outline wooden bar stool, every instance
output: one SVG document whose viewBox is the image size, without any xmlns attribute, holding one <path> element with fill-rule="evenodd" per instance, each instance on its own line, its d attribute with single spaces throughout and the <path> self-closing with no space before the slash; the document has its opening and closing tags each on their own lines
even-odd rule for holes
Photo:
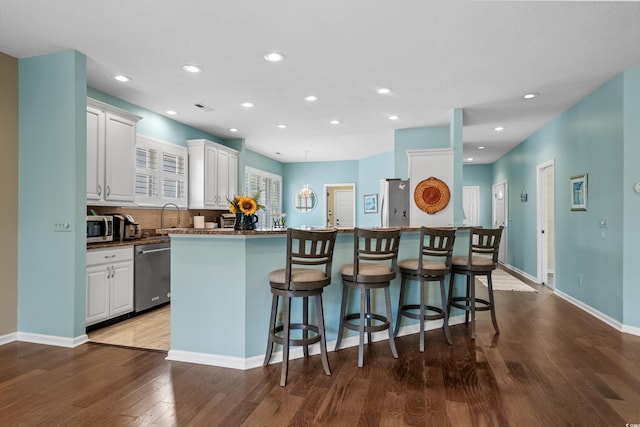
<svg viewBox="0 0 640 427">
<path fill-rule="evenodd" d="M 447 300 L 445 292 L 445 278 L 450 272 L 455 234 L 455 229 L 440 229 L 421 227 L 420 238 L 420 247 L 417 259 L 404 259 L 398 263 L 402 279 L 401 283 L 397 317 L 394 332 L 394 337 L 398 336 L 402 316 L 420 320 L 420 352 L 424 352 L 424 321 L 443 319 L 443 330 L 448 343 L 452 344 L 451 338 L 448 326 L 448 319 Z M 436 282 L 440 282 L 441 307 L 425 304 L 425 283 Z M 407 281 L 416 281 L 420 283 L 418 304 L 405 304 L 405 297 Z"/>
<path fill-rule="evenodd" d="M 273 352 L 274 342 L 283 346 L 283 358 L 280 384 L 283 388 L 287 382 L 289 351 L 290 345 L 303 346 L 303 355 L 308 358 L 308 345 L 320 342 L 321 359 L 325 373 L 331 375 L 327 354 L 322 299 L 323 289 L 331 283 L 331 274 L 333 253 L 337 230 L 324 230 L 308 231 L 289 228 L 287 232 L 287 244 L 286 265 L 284 269 L 275 270 L 269 274 L 270 287 L 273 295 L 267 348 L 263 366 L 267 366 Z M 291 323 L 291 298 L 303 298 L 302 323 Z M 314 297 L 316 310 L 316 325 L 310 324 L 308 317 L 308 297 Z M 279 297 L 283 299 L 283 322 L 277 326 Z M 292 329 L 302 330 L 302 338 L 294 339 L 289 336 Z M 314 334 L 309 337 L 309 331 Z"/>
<path fill-rule="evenodd" d="M 468 256 L 453 256 L 452 262 L 448 304 L 449 313 L 452 306 L 465 311 L 465 325 L 471 317 L 471 338 L 476 339 L 475 318 L 476 311 L 483 311 L 490 310 L 492 321 L 495 330 L 498 335 L 499 331 L 496 318 L 491 273 L 498 265 L 498 253 L 503 227 L 495 229 L 470 228 Z M 477 298 L 475 294 L 475 276 L 487 276 L 488 300 Z M 466 275 L 466 296 L 453 296 L 455 274 Z"/>
<path fill-rule="evenodd" d="M 396 275 L 398 250 L 401 234 L 401 229 L 370 229 L 354 228 L 354 248 L 353 263 L 344 265 L 341 270 L 343 284 L 339 327 L 335 351 L 340 348 L 344 328 L 359 332 L 358 368 L 363 366 L 364 335 L 367 334 L 368 342 L 371 343 L 371 333 L 387 329 L 391 351 L 394 358 L 398 357 L 391 328 L 392 318 L 389 285 Z M 386 315 L 372 313 L 371 304 L 371 289 L 384 289 L 386 309 Z M 346 314 L 348 293 L 349 289 L 360 289 L 360 306 L 359 313 Z M 351 321 L 359 319 L 357 324 Z"/>
</svg>

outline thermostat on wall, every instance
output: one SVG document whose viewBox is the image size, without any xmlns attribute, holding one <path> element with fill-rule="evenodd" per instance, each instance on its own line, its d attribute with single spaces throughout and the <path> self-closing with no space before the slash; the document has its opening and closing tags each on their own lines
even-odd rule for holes
<svg viewBox="0 0 640 427">
<path fill-rule="evenodd" d="M 640 182 L 639 182 L 635 184 L 634 188 L 635 192 L 640 193 Z"/>
</svg>

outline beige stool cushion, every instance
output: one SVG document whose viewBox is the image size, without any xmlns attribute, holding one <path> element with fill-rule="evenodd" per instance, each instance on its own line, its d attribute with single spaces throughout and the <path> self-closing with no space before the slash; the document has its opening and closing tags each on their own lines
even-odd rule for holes
<svg viewBox="0 0 640 427">
<path fill-rule="evenodd" d="M 385 265 L 377 263 L 359 263 L 359 280 L 361 280 L 368 277 L 372 279 L 371 282 L 383 282 L 391 280 L 395 277 L 395 272 Z M 344 280 L 353 281 L 353 276 L 354 264 L 346 264 L 340 270 Z"/>
<path fill-rule="evenodd" d="M 291 270 L 291 282 L 295 284 L 300 284 L 300 287 L 308 289 L 313 288 L 320 288 L 325 286 L 329 283 L 324 283 L 328 279 L 323 270 L 317 269 L 299 269 L 295 268 Z M 283 289 L 285 284 L 286 269 L 280 269 L 271 272 L 269 275 L 269 279 L 272 286 Z M 318 286 L 308 286 L 318 282 Z M 278 285 L 284 285 L 282 286 L 276 286 Z"/>
<path fill-rule="evenodd" d="M 423 271 L 429 271 L 427 270 L 436 271 L 447 270 L 446 264 L 442 262 L 429 261 L 427 260 L 422 262 Z M 417 271 L 419 266 L 418 263 L 419 263 L 418 259 L 404 259 L 406 260 L 401 260 L 398 264 L 401 269 Z"/>
<path fill-rule="evenodd" d="M 468 256 L 454 256 L 452 259 L 452 268 L 459 270 L 478 271 L 489 271 L 493 270 L 497 267 L 493 262 L 492 258 L 484 257 L 472 257 L 472 265 L 468 266 Z"/>
</svg>

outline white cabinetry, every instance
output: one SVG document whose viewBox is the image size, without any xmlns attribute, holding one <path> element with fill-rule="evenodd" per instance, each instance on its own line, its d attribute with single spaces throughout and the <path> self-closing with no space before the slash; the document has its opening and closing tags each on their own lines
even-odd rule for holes
<svg viewBox="0 0 640 427">
<path fill-rule="evenodd" d="M 140 117 L 92 99 L 88 97 L 87 102 L 87 200 L 89 204 L 100 205 L 122 205 L 122 202 L 133 204 L 134 198 L 134 177 L 135 173 L 134 156 L 136 129 L 136 124 Z"/>
<path fill-rule="evenodd" d="M 133 312 L 133 283 L 134 277 L 133 254 L 133 245 L 125 248 L 111 249 L 99 249 L 87 251 L 86 292 L 86 322 L 87 326 L 125 314 Z"/>
<path fill-rule="evenodd" d="M 227 199 L 231 199 L 238 194 L 238 152 L 222 145 L 203 139 L 187 141 L 189 157 L 189 209 L 213 209 L 228 210 L 229 203 Z"/>
</svg>

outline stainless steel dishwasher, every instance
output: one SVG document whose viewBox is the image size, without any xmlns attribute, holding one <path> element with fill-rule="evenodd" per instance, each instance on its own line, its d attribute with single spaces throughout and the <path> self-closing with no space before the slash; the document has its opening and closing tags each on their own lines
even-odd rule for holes
<svg viewBox="0 0 640 427">
<path fill-rule="evenodd" d="M 149 309 L 155 306 L 169 302 L 171 293 L 170 286 L 170 242 L 165 243 L 155 243 L 135 246 L 134 285 L 134 307 L 136 313 Z"/>
</svg>

